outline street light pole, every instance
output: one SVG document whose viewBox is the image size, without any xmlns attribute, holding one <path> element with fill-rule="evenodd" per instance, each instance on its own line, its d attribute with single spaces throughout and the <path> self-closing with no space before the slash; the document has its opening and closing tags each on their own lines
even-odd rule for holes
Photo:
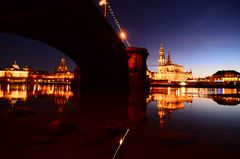
<svg viewBox="0 0 240 159">
<path fill-rule="evenodd" d="M 107 0 L 105 0 L 104 13 L 104 17 L 108 16 L 107 15 Z"/>
<path fill-rule="evenodd" d="M 99 3 L 100 6 L 103 6 L 104 4 L 104 17 L 108 16 L 107 15 L 107 0 L 100 0 Z"/>
</svg>

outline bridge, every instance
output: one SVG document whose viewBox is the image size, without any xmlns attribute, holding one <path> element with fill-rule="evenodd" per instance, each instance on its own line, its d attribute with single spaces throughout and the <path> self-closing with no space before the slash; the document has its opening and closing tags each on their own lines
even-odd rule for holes
<svg viewBox="0 0 240 159">
<path fill-rule="evenodd" d="M 70 57 L 80 68 L 81 78 L 80 82 L 82 86 L 89 88 L 90 87 L 128 87 L 129 83 L 128 54 L 127 56 L 125 46 L 122 41 L 115 32 L 95 5 L 91 0 L 33 0 L 17 0 L 13 1 L 5 0 L 1 0 L 0 5 L 0 32 L 13 34 L 40 41 L 53 47 L 61 51 Z"/>
</svg>

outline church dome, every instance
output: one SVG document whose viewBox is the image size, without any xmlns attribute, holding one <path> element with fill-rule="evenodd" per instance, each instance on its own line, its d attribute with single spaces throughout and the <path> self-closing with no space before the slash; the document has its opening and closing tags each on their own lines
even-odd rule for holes
<svg viewBox="0 0 240 159">
<path fill-rule="evenodd" d="M 63 59 L 62 57 L 59 65 L 58 65 L 56 69 L 56 73 L 64 73 L 68 71 L 67 65 L 66 65 L 64 57 Z"/>
</svg>

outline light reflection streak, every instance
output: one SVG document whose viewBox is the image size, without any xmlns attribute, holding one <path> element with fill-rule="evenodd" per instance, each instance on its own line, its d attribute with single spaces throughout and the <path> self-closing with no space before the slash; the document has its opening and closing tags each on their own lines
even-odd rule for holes
<svg viewBox="0 0 240 159">
<path fill-rule="evenodd" d="M 121 147 L 121 146 L 123 143 L 129 131 L 129 130 L 128 128 L 126 132 L 123 137 L 123 138 L 120 139 L 118 148 L 117 149 L 115 152 L 115 153 L 112 159 L 115 159 L 118 152 Z"/>
</svg>

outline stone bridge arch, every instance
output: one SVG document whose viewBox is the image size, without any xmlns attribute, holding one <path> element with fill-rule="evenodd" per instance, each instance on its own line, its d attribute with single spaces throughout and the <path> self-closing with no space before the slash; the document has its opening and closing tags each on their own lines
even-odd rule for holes
<svg viewBox="0 0 240 159">
<path fill-rule="evenodd" d="M 79 65 L 81 74 L 81 85 L 84 87 L 128 87 L 128 62 L 124 44 L 122 42 L 91 0 L 15 0 L 11 1 L 7 0 L 1 0 L 0 5 L 0 32 L 18 35 L 40 41 L 53 47 L 61 51 L 70 57 L 75 63 Z"/>
</svg>

